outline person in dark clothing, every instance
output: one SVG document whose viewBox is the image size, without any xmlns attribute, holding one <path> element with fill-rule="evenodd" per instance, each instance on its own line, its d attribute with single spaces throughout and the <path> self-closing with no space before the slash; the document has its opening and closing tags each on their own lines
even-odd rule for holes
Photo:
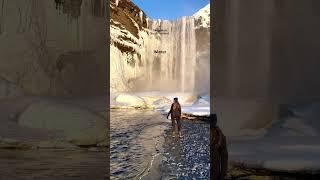
<svg viewBox="0 0 320 180">
<path fill-rule="evenodd" d="M 217 116 L 214 114 L 210 116 L 210 158 L 211 164 L 210 175 L 212 180 L 224 180 L 227 174 L 228 166 L 228 155 L 226 138 L 222 131 L 221 130 L 217 125 Z"/>
<path fill-rule="evenodd" d="M 182 137 L 181 130 L 181 107 L 178 101 L 178 97 L 174 98 L 174 102 L 172 104 L 169 112 L 167 116 L 167 119 L 171 113 L 171 118 L 173 129 L 173 135 L 174 135 L 176 127 L 176 123 L 177 124 L 179 136 L 180 138 Z"/>
</svg>

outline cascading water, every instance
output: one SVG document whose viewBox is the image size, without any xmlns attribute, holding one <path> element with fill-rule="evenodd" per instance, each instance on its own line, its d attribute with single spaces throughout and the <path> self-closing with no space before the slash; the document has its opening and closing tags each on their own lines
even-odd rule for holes
<svg viewBox="0 0 320 180">
<path fill-rule="evenodd" d="M 159 20 L 155 21 L 150 19 L 148 23 L 151 36 L 148 39 L 150 40 L 144 45 L 146 50 L 142 54 L 147 65 L 147 77 L 151 82 L 151 87 L 157 89 L 158 89 L 164 86 L 170 86 L 172 90 L 184 92 L 193 92 L 195 87 L 196 52 L 196 42 L 195 31 L 194 18 L 190 17 L 183 17 L 177 21 Z"/>
<path fill-rule="evenodd" d="M 183 17 L 174 21 L 156 19 L 158 20 L 152 20 L 147 17 L 143 11 L 136 7 L 136 10 L 129 9 L 126 11 L 117 7 L 117 1 L 111 4 L 111 26 L 110 31 L 111 41 L 110 52 L 111 63 L 110 82 L 111 92 L 128 92 L 149 91 L 202 93 L 208 93 L 209 79 L 209 32 L 208 20 L 209 18 L 209 5 L 199 11 L 195 15 L 187 17 Z"/>
</svg>

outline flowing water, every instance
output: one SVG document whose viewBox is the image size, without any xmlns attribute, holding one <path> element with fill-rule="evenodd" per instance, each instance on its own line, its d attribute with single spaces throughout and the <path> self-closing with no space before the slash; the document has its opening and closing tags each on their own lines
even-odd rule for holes
<svg viewBox="0 0 320 180">
<path fill-rule="evenodd" d="M 148 64 L 147 69 L 148 78 L 153 82 L 152 86 L 155 87 L 174 82 L 177 84 L 176 89 L 183 92 L 190 92 L 194 91 L 196 63 L 196 39 L 194 18 L 190 17 L 183 17 L 175 21 L 161 20 L 149 20 L 149 29 L 154 35 L 148 37 L 150 42 L 145 44 L 144 50 L 142 54 L 144 61 Z"/>
<path fill-rule="evenodd" d="M 182 130 L 184 137 L 180 139 L 172 136 L 171 122 L 158 113 L 153 111 L 121 110 L 111 110 L 111 179 L 121 179 L 125 178 L 134 179 L 141 179 L 146 180 L 151 178 L 162 179 L 179 179 L 194 178 L 209 179 L 209 124 L 198 121 L 182 121 Z"/>
<path fill-rule="evenodd" d="M 183 17 L 175 21 L 163 20 L 148 20 L 148 28 L 139 30 L 139 38 L 124 33 L 125 31 L 111 25 L 111 33 L 112 41 L 116 42 L 124 47 L 130 47 L 135 52 L 127 53 L 123 53 L 112 44 L 111 47 L 111 83 L 117 91 L 129 90 L 136 91 L 165 91 L 194 92 L 195 88 L 195 82 L 197 66 L 196 34 L 195 21 L 193 17 Z M 124 37 L 126 40 L 119 41 Z"/>
<path fill-rule="evenodd" d="M 151 166 L 152 163 L 155 156 L 159 153 L 163 131 L 166 127 L 166 120 L 158 113 L 153 111 L 135 110 L 112 110 L 110 120 L 110 133 L 111 139 L 110 146 L 111 158 L 110 156 L 111 179 L 121 179 L 125 178 L 134 179 L 138 179 L 146 173 Z"/>
</svg>

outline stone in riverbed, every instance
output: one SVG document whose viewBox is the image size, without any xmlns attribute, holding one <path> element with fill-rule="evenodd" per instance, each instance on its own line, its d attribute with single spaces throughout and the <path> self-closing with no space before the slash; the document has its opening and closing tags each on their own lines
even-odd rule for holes
<svg viewBox="0 0 320 180">
<path fill-rule="evenodd" d="M 69 105 L 59 103 L 42 101 L 42 102 L 33 103 L 22 113 L 18 121 L 18 125 L 36 129 L 44 129 L 54 131 L 62 136 L 53 137 L 53 141 L 57 140 L 57 139 L 77 145 L 96 145 L 106 140 L 107 131 L 105 118 L 102 117 L 86 109 Z"/>
</svg>

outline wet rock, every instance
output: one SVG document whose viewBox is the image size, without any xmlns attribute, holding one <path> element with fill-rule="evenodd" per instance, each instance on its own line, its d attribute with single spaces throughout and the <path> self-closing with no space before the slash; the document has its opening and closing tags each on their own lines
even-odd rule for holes
<svg viewBox="0 0 320 180">
<path fill-rule="evenodd" d="M 209 169 L 209 124 L 203 122 L 197 121 L 191 121 L 187 120 L 182 122 L 182 133 L 184 136 L 182 139 L 170 137 L 172 136 L 167 135 L 171 133 L 171 128 L 166 133 L 166 141 L 164 145 L 164 155 L 168 160 L 167 162 L 163 162 L 164 166 L 164 175 L 173 174 L 175 178 L 182 179 L 208 179 L 210 170 Z"/>
</svg>

